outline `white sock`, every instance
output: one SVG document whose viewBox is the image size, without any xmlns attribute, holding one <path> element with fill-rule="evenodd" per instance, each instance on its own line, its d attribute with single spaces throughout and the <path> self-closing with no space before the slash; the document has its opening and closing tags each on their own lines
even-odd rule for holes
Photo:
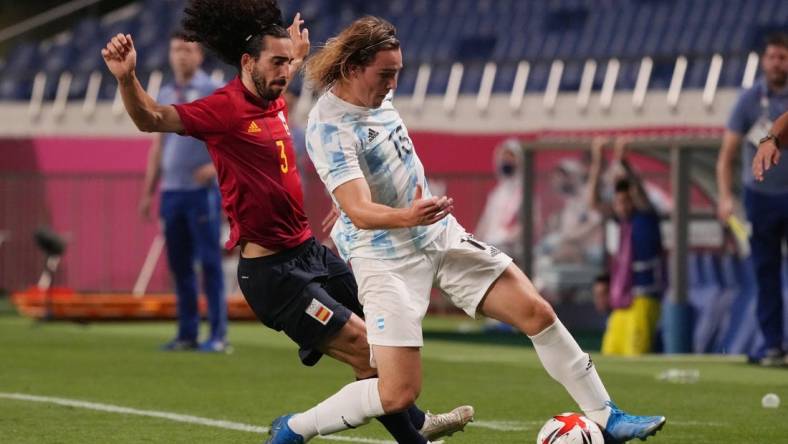
<svg viewBox="0 0 788 444">
<path fill-rule="evenodd" d="M 289 419 L 288 424 L 293 431 L 308 440 L 319 434 L 325 435 L 360 426 L 385 413 L 382 406 L 378 386 L 378 377 L 354 382 L 345 386 L 336 393 L 308 411 L 295 415 Z"/>
<path fill-rule="evenodd" d="M 560 320 L 535 335 L 530 337 L 543 366 L 551 377 L 563 385 L 587 417 L 602 426 L 606 425 L 610 410 L 605 404 L 610 398 L 597 372 L 589 355 L 584 353 Z"/>
</svg>

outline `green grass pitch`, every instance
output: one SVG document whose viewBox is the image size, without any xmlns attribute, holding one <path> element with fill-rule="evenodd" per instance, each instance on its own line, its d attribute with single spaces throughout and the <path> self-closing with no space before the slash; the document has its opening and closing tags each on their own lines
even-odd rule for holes
<svg viewBox="0 0 788 444">
<path fill-rule="evenodd" d="M 255 323 L 232 323 L 229 334 L 236 351 L 231 355 L 158 352 L 157 346 L 168 339 L 174 330 L 173 323 L 117 323 L 82 325 L 67 323 L 35 323 L 7 312 L 0 316 L 0 443 L 262 443 L 262 428 L 281 413 L 307 409 L 351 380 L 351 370 L 327 358 L 314 368 L 301 367 L 290 340 Z M 788 402 L 788 370 L 758 368 L 745 364 L 742 358 L 705 356 L 668 357 L 656 356 L 637 359 L 612 359 L 594 355 L 596 365 L 616 403 L 631 412 L 666 415 L 669 422 L 652 443 L 788 443 L 788 408 L 763 409 L 760 402 L 763 395 L 772 391 Z M 450 335 L 464 319 L 428 319 L 425 325 L 424 384 L 419 406 L 438 412 L 466 403 L 476 406 L 476 423 L 446 441 L 450 443 L 518 444 L 533 443 L 540 425 L 551 415 L 578 409 L 563 389 L 546 375 L 526 339 L 499 344 L 458 341 Z M 257 426 L 248 431 L 176 421 L 171 418 L 139 415 L 125 410 L 108 412 L 67 405 L 13 398 L 11 394 L 59 398 L 165 414 L 176 414 Z M 381 442 L 391 439 L 377 422 L 318 442 Z M 699 370 L 699 383 L 679 384 L 657 380 L 656 375 L 670 368 Z"/>
</svg>

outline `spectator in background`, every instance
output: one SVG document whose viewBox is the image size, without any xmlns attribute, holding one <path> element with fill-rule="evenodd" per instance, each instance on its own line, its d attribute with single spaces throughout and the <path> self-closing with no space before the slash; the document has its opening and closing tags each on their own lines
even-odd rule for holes
<svg viewBox="0 0 788 444">
<path fill-rule="evenodd" d="M 171 351 L 196 349 L 208 352 L 226 352 L 228 344 L 226 340 L 227 318 L 220 239 L 221 217 L 221 204 L 215 169 L 204 143 L 194 138 L 170 134 L 156 134 L 149 153 L 142 197 L 139 204 L 140 214 L 149 220 L 151 201 L 158 184 L 160 191 L 160 213 L 167 249 L 168 263 L 174 277 L 177 298 L 178 328 L 175 338 L 162 346 L 163 350 Z M 162 86 L 158 101 L 167 104 L 187 103 L 210 94 L 219 86 L 200 67 L 203 61 L 203 51 L 198 43 L 186 41 L 183 33 L 177 32 L 170 39 L 169 60 L 175 81 Z M 198 309 L 198 288 L 195 267 L 195 259 L 199 260 L 203 274 L 204 290 L 207 297 L 210 334 L 205 342 L 198 344 L 200 316 Z"/>
<path fill-rule="evenodd" d="M 612 309 L 602 343 L 602 353 L 606 355 L 640 355 L 651 351 L 660 314 L 660 303 L 664 286 L 664 260 L 659 218 L 645 191 L 642 182 L 626 159 L 624 152 L 626 141 L 620 138 L 615 142 L 614 165 L 618 170 L 615 174 L 615 186 L 612 202 L 603 202 L 599 196 L 599 180 L 601 171 L 603 139 L 596 139 L 592 145 L 592 158 L 589 182 L 589 204 L 604 216 L 614 218 L 619 223 L 619 237 L 618 248 L 612 260 L 608 279 L 599 277 L 594 285 L 595 306 L 603 312 L 608 307 Z M 601 295 L 608 294 L 607 304 Z"/>
<path fill-rule="evenodd" d="M 768 142 L 768 133 L 773 121 L 788 110 L 788 35 L 783 33 L 770 36 L 767 40 L 765 49 L 761 57 L 761 67 L 764 74 L 753 87 L 741 92 L 728 121 L 717 163 L 717 182 L 719 195 L 718 216 L 723 223 L 730 224 L 734 211 L 733 183 L 732 172 L 734 160 L 740 147 L 744 147 L 742 173 L 744 208 L 751 225 L 750 245 L 755 268 L 758 291 L 757 316 L 764 339 L 764 346 L 750 360 L 768 366 L 785 366 L 785 359 L 782 281 L 781 277 L 782 247 L 788 235 L 788 163 L 783 162 L 773 166 L 774 170 L 761 181 L 754 179 L 752 162 L 756 148 L 762 142 Z"/>
<path fill-rule="evenodd" d="M 588 172 L 583 163 L 574 158 L 563 158 L 555 168 L 550 179 L 553 196 L 559 196 L 563 203 L 561 210 L 550 217 L 547 223 L 551 230 L 545 236 L 540 246 L 543 251 L 550 256 L 553 264 L 586 263 L 601 264 L 603 251 L 600 247 L 602 238 L 600 229 L 601 219 L 598 213 L 589 207 L 586 191 Z"/>
<path fill-rule="evenodd" d="M 522 253 L 520 211 L 522 200 L 522 149 L 520 143 L 517 139 L 511 138 L 503 141 L 494 151 L 494 160 L 497 184 L 488 195 L 484 210 L 474 232 L 480 240 L 497 246 L 503 251 L 514 258 L 519 259 Z"/>
</svg>

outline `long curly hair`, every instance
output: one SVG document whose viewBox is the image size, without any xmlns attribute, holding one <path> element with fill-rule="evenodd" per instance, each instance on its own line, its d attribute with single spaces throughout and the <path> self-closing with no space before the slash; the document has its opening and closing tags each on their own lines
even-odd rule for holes
<svg viewBox="0 0 788 444">
<path fill-rule="evenodd" d="M 186 40 L 198 42 L 211 51 L 226 63 L 240 68 L 241 55 L 248 53 L 256 59 L 264 48 L 263 44 L 265 35 L 286 39 L 289 35 L 283 24 L 282 15 L 276 0 L 188 0 L 181 26 Z"/>
<path fill-rule="evenodd" d="M 310 57 L 306 63 L 306 78 L 318 89 L 326 89 L 338 81 L 348 78 L 351 66 L 366 66 L 370 65 L 378 51 L 396 49 L 400 47 L 400 43 L 396 36 L 396 28 L 389 22 L 381 18 L 372 16 L 367 16 L 356 20 L 335 37 L 328 40 L 323 48 Z"/>
</svg>

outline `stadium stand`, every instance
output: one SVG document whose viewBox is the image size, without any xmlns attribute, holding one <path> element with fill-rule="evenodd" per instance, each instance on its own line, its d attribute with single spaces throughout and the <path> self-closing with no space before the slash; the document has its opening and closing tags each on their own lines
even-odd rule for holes
<svg viewBox="0 0 788 444">
<path fill-rule="evenodd" d="M 719 87 L 734 87 L 740 84 L 748 54 L 757 48 L 764 32 L 784 26 L 788 11 L 788 3 L 778 0 L 730 0 L 722 4 L 713 0 L 632 0 L 628 1 L 596 0 L 521 1 L 501 0 L 395 0 L 387 2 L 361 2 L 353 0 L 293 0 L 282 2 L 288 15 L 300 10 L 310 27 L 313 42 L 324 41 L 359 14 L 378 14 L 386 17 L 398 27 L 405 49 L 405 64 L 416 66 L 426 63 L 433 66 L 427 94 L 440 94 L 446 91 L 451 64 L 465 64 L 461 93 L 478 92 L 484 63 L 491 62 L 497 66 L 493 91 L 508 92 L 512 87 L 514 66 L 525 59 L 533 66 L 527 88 L 529 92 L 545 90 L 551 61 L 562 60 L 566 65 L 560 84 L 560 91 L 577 90 L 585 61 L 591 59 L 604 66 L 609 59 L 620 60 L 621 68 L 616 88 L 624 90 L 634 89 L 644 56 L 655 63 L 648 86 L 655 89 L 668 89 L 677 57 L 683 56 L 688 59 L 685 87 L 704 88 L 712 57 L 716 54 L 723 58 Z M 184 0 L 145 0 L 128 9 L 126 13 L 102 18 L 86 17 L 71 29 L 48 41 L 20 43 L 5 56 L 7 61 L 0 71 L 0 99 L 29 99 L 32 91 L 31 80 L 40 68 L 47 76 L 44 100 L 55 98 L 59 78 L 65 71 L 73 75 L 68 96 L 75 99 L 85 94 L 91 71 L 102 72 L 101 99 L 111 99 L 114 93 L 111 83 L 102 70 L 99 49 L 108 36 L 117 32 L 133 33 L 142 56 L 140 70 L 147 73 L 163 65 L 166 57 L 166 41 L 160 38 L 176 27 Z M 415 74 L 411 68 L 404 80 L 400 93 L 412 94 Z M 207 66 L 229 75 L 232 71 L 211 59 Z M 594 85 L 601 86 L 603 70 L 598 70 Z M 43 67 L 35 66 L 34 60 L 47 60 Z"/>
</svg>

